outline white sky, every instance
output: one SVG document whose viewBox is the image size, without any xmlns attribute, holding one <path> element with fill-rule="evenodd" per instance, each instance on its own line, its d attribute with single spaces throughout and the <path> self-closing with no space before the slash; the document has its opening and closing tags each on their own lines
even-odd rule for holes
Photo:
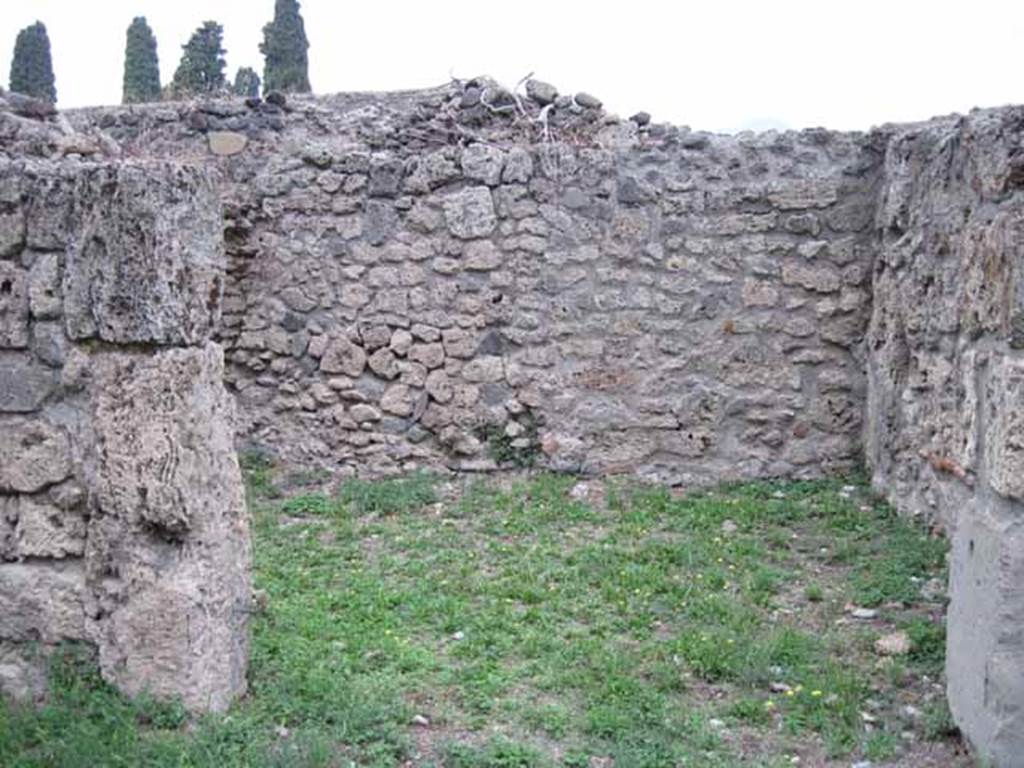
<svg viewBox="0 0 1024 768">
<path fill-rule="evenodd" d="M 524 0 L 496 3 L 485 0 L 302 0 L 310 44 L 310 78 L 317 93 L 438 86 L 453 74 L 464 78 L 487 73 L 510 86 L 531 71 L 565 91 L 586 90 L 604 100 L 606 108 L 625 117 L 643 108 L 657 120 L 728 132 L 748 128 L 824 126 L 853 129 L 1024 100 L 1024 3 L 1019 0 L 742 0 L 587 2 Z M 116 103 L 120 100 L 125 30 L 135 14 L 146 16 L 158 39 L 162 80 L 167 83 L 177 65 L 181 47 L 200 22 L 211 18 L 224 24 L 229 80 L 240 65 L 262 70 L 261 28 L 273 13 L 273 0 L 0 0 L 0 82 L 6 82 L 16 31 L 38 19 L 47 24 L 53 49 L 59 102 L 63 107 Z"/>
</svg>

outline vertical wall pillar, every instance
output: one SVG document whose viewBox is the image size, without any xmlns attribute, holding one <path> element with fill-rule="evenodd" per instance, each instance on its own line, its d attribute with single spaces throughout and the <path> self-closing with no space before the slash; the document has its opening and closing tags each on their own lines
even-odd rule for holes
<svg viewBox="0 0 1024 768">
<path fill-rule="evenodd" d="M 21 699 L 41 697 L 47 655 L 60 643 L 73 640 L 96 648 L 103 676 L 127 693 L 180 698 L 191 710 L 224 709 L 245 687 L 249 593 L 249 532 L 240 473 L 234 451 L 232 402 L 223 387 L 223 352 L 210 338 L 219 322 L 225 270 L 219 200 L 208 179 L 199 171 L 168 164 L 91 165 L 18 162 L 0 167 L 0 689 Z"/>
</svg>

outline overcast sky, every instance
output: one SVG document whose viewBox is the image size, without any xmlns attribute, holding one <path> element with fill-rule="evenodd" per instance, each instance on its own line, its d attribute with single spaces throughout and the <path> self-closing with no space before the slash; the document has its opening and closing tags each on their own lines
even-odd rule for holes
<svg viewBox="0 0 1024 768">
<path fill-rule="evenodd" d="M 425 87 L 486 72 L 510 86 L 531 71 L 566 92 L 585 90 L 604 100 L 606 108 L 623 116 L 646 109 L 658 120 L 724 132 L 750 128 L 824 126 L 850 130 L 1024 100 L 1024 2 L 1013 0 L 753 0 L 566 2 L 562 0 L 465 1 L 304 0 L 302 7 L 310 43 L 310 77 L 316 93 Z M 200 22 L 212 18 L 224 25 L 230 79 L 239 65 L 263 69 L 258 49 L 262 26 L 272 15 L 274 0 L 0 0 L 0 66 L 5 80 L 17 31 L 38 19 L 47 24 L 53 49 L 59 104 L 64 107 L 115 103 L 120 100 L 125 30 L 135 15 L 145 15 L 158 38 L 162 81 L 171 79 L 183 45 Z"/>
</svg>

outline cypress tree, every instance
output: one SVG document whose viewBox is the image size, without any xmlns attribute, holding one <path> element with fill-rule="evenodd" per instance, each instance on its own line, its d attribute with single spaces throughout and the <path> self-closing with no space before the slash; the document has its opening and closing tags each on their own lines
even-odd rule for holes
<svg viewBox="0 0 1024 768">
<path fill-rule="evenodd" d="M 233 92 L 237 95 L 246 98 L 259 98 L 261 81 L 259 76 L 251 67 L 244 67 L 239 69 L 236 75 L 233 88 Z"/>
<path fill-rule="evenodd" d="M 264 77 L 264 92 L 277 91 L 306 93 L 311 91 L 308 73 L 308 40 L 306 36 L 298 0 L 275 0 L 274 20 L 263 27 L 264 40 L 260 46 L 260 52 L 265 56 Z"/>
<path fill-rule="evenodd" d="M 55 103 L 57 99 L 50 44 L 45 24 L 38 22 L 20 31 L 17 37 L 10 75 L 10 90 L 16 92 Z"/>
<path fill-rule="evenodd" d="M 183 49 L 184 53 L 174 76 L 171 86 L 171 92 L 177 96 L 208 94 L 225 88 L 227 84 L 224 73 L 226 62 L 224 58 L 225 51 L 222 47 L 223 27 L 214 21 L 207 21 L 197 29 Z"/>
<path fill-rule="evenodd" d="M 127 36 L 123 83 L 123 100 L 124 104 L 158 101 L 161 95 L 161 91 L 156 38 L 144 17 L 135 17 L 127 31 Z"/>
</svg>

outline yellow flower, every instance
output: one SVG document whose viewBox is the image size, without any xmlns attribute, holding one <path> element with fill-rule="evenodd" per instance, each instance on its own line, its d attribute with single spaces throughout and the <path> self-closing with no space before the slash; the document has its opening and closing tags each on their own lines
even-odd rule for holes
<svg viewBox="0 0 1024 768">
<path fill-rule="evenodd" d="M 814 697 L 818 697 L 822 696 L 822 691 L 818 690 L 812 690 L 811 692 L 811 696 Z"/>
</svg>

